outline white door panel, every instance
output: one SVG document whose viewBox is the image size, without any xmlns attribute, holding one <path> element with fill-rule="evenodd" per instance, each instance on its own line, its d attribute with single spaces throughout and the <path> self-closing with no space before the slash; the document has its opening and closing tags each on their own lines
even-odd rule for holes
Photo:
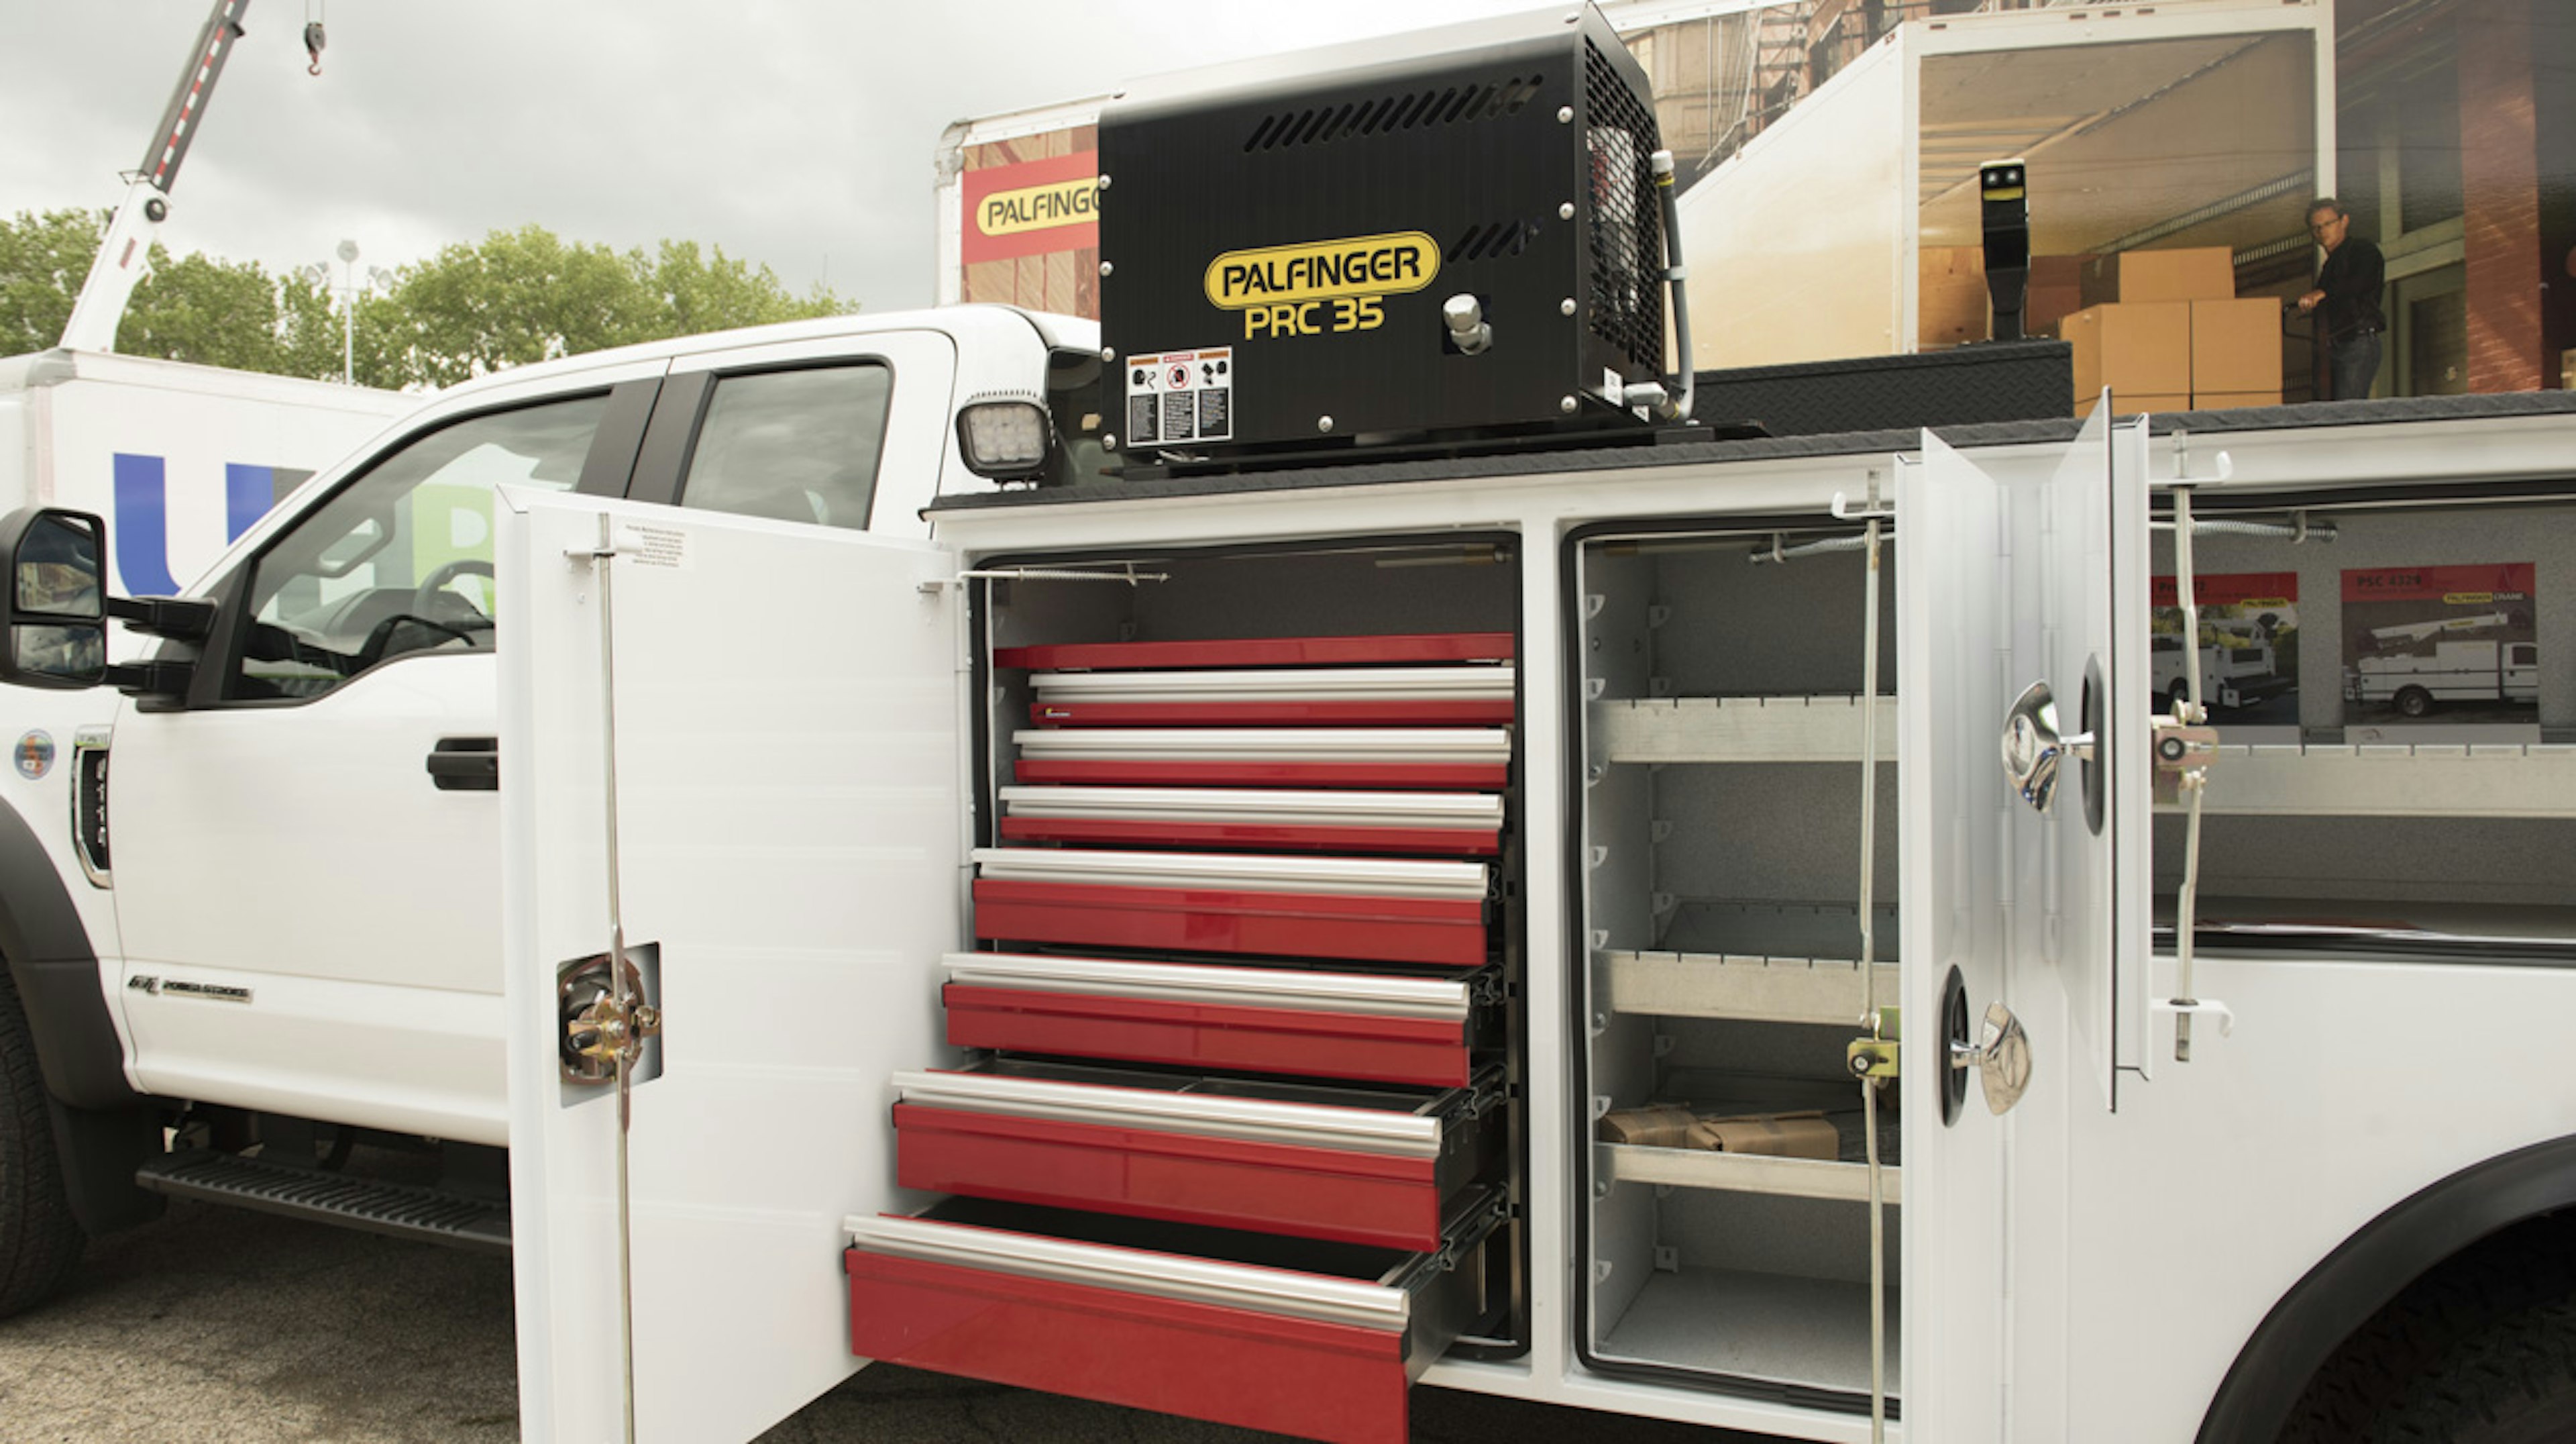
<svg viewBox="0 0 2576 1444">
<path fill-rule="evenodd" d="M 560 497 L 517 497 L 501 526 L 506 939 L 522 1427 L 529 1440 L 615 1438 L 625 1403 L 619 1326 L 618 1113 L 614 1087 L 562 1080 L 554 990 L 559 965 L 609 948 L 607 720 L 614 715 L 619 889 L 627 944 L 658 948 L 661 1073 L 633 1087 L 630 1161 L 635 1419 L 642 1440 L 746 1439 L 829 1388 L 860 1363 L 848 1355 L 841 1219 L 895 1206 L 887 1075 L 939 1058 L 939 959 L 963 938 L 961 619 L 946 556 L 928 545 L 713 515 L 657 513 Z M 619 557 L 604 593 L 586 554 L 602 513 L 663 528 L 660 558 Z M 602 595 L 614 619 L 614 711 L 602 706 Z"/>
<path fill-rule="evenodd" d="M 2144 1028 L 2148 808 L 2144 466 L 2115 465 L 2106 408 L 2047 470 L 2018 459 L 2020 470 L 1992 476 L 1926 432 L 1922 462 L 1899 472 L 1900 713 L 1905 744 L 1901 809 L 1907 1002 L 1908 1418 L 1940 1440 L 2067 1439 L 2075 1406 L 2066 1393 L 2067 1265 L 2075 1229 L 2066 1183 L 2073 1122 L 2114 1102 L 2117 1072 Z M 1979 1041 L 1986 1007 L 2001 1002 L 2029 1032 L 2030 1084 L 2001 1117 L 1984 1105 L 1979 1074 L 1950 1068 L 1940 1006 L 1952 968 L 1964 983 L 1969 1041 Z M 2034 810 L 2006 782 L 2000 753 L 2006 715 L 2027 686 L 2043 680 L 2053 689 L 2062 734 L 2097 733 L 2092 757 L 2066 756 L 2049 811 Z M 1964 1084 L 1965 1096 L 1945 1125 L 1940 1090 Z"/>
</svg>

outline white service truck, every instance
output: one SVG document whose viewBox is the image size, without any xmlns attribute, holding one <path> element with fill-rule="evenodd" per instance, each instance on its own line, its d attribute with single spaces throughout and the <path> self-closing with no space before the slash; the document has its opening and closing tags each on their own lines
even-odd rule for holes
<svg viewBox="0 0 2576 1444">
<path fill-rule="evenodd" d="M 2212 569 L 2295 571 L 2323 598 L 2341 562 L 2488 525 L 2551 557 L 2576 546 L 2576 409 L 2562 393 L 2195 415 L 2184 438 L 2143 418 L 1722 442 L 1634 417 L 1635 373 L 1578 372 L 1538 418 L 1482 429 L 1456 417 L 1513 391 L 1556 316 L 1655 346 L 1665 328 L 1624 262 L 1560 312 L 1561 264 L 1648 225 L 1623 190 L 1652 138 L 1586 18 L 1480 29 L 1461 61 L 1396 54 L 1346 114 L 1262 72 L 1245 111 L 1147 86 L 1103 126 L 1107 326 L 986 307 L 825 321 L 574 358 L 458 387 L 295 493 L 176 600 L 115 598 L 109 522 L 60 509 L 16 513 L 0 536 L 9 679 L 119 695 L 65 766 L 0 779 L 0 1309 L 36 1305 L 95 1234 L 181 1193 L 513 1253 L 525 1438 L 747 1439 L 875 1359 L 1329 1440 L 1400 1441 L 1414 1382 L 1810 1440 L 2548 1439 L 2576 1421 L 2576 1116 L 2548 1020 L 2576 1005 L 2576 756 L 2567 748 L 2242 748 L 2155 714 L 2149 578 L 2193 569 L 2150 530 L 2161 512 Z M 1373 223 L 1301 212 L 1374 136 L 1552 157 L 1541 183 L 1600 184 L 1560 232 L 1402 224 L 1450 191 L 1398 185 Z M 1445 427 L 1387 435 L 1388 374 L 1414 376 Z M 1255 157 L 1222 205 L 1187 144 Z M 384 1147 L 441 1159 L 437 1186 L 371 1176 Z M 2576 675 L 2542 676 L 2543 727 L 2576 724 Z M 1276 292 L 1257 338 L 1234 306 L 1254 280 Z M 110 663 L 111 619 L 161 640 Z M 1175 146 L 1166 196 L 1137 157 Z M 2191 815 L 2155 817 L 2160 773 Z"/>
<path fill-rule="evenodd" d="M 2189 689 L 2189 654 L 2196 650 L 2200 674 L 2198 691 L 2205 704 L 2234 710 L 2254 705 L 2295 685 L 2295 679 L 2278 675 L 2275 651 L 2266 643 L 2205 643 L 2196 649 L 2187 648 L 2180 636 L 2161 632 L 2152 639 L 2151 682 L 2158 694 L 2172 700 L 2181 700 Z"/>
<path fill-rule="evenodd" d="M 2542 694 L 2538 643 L 2534 641 L 2472 640 L 2431 642 L 2428 649 L 2363 655 L 2355 660 L 2347 680 L 2347 700 L 2390 705 L 2407 717 L 2426 716 L 2438 702 L 2461 701 L 2536 703 Z"/>
</svg>

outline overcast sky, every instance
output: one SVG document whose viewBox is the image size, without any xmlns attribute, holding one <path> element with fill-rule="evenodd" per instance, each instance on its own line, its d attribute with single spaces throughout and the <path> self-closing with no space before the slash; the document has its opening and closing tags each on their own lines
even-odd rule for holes
<svg viewBox="0 0 2576 1444">
<path fill-rule="evenodd" d="M 174 191 L 165 245 L 282 270 L 329 259 L 342 238 L 358 243 L 361 268 L 423 260 L 444 245 L 533 222 L 569 238 L 628 248 L 666 238 L 695 240 L 772 269 L 796 292 L 820 280 L 875 311 L 930 304 L 934 286 L 933 154 L 950 121 L 1102 94 L 1141 74 L 1532 8 L 1531 0 L 1300 0 L 1292 5 L 1230 0 L 952 0 L 946 4 L 845 0 L 256 0 Z M 211 0 L 0 0 L 0 214 L 114 204 L 149 143 Z M 318 16 L 329 29 L 321 76 L 307 76 L 301 27 Z"/>
</svg>

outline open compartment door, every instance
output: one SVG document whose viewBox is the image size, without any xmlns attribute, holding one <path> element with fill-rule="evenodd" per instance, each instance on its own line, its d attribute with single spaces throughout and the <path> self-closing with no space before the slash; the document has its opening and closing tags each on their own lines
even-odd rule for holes
<svg viewBox="0 0 2576 1444">
<path fill-rule="evenodd" d="M 2106 406 L 2057 459 L 2009 457 L 1990 473 L 1926 431 L 1921 461 L 1899 468 L 1902 956 L 1907 959 L 1905 1048 L 1908 1418 L 1940 1420 L 1946 1437 L 2006 1438 L 2006 1379 L 2027 1376 L 2032 1347 L 2045 1349 L 2044 1309 L 2024 1319 L 2006 1307 L 2007 1285 L 2043 1298 L 2064 1258 L 2063 1188 L 2048 1196 L 2068 1116 L 2109 1106 L 2146 1004 L 2150 717 L 2142 678 L 2147 641 L 2144 465 L 2116 464 Z M 2011 1409 L 2018 1438 L 2047 1413 Z M 2054 705 L 2038 708 L 2032 684 L 2045 683 Z"/>
<path fill-rule="evenodd" d="M 638 1440 L 749 1439 L 851 1373 L 842 1220 L 897 1206 L 887 1076 L 940 1057 L 939 963 L 963 938 L 961 616 L 951 559 L 929 544 L 567 497 L 512 495 L 498 517 L 508 1043 L 521 1425 L 528 1440 L 621 1438 L 630 1400 Z M 565 998 L 606 979 L 614 910 L 660 1029 L 631 1067 L 624 1135 L 618 1084 L 567 1077 Z M 565 968 L 594 958 L 590 983 Z"/>
</svg>

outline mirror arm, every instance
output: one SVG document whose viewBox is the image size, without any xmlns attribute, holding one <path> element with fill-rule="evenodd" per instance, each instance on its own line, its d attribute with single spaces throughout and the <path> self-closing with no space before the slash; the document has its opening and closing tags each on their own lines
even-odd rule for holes
<svg viewBox="0 0 2576 1444">
<path fill-rule="evenodd" d="M 201 643 L 210 636 L 216 612 L 215 604 L 203 600 L 164 597 L 110 598 L 105 602 L 108 617 L 124 623 L 131 631 L 185 643 Z"/>
<path fill-rule="evenodd" d="M 177 698 L 186 696 L 193 675 L 195 662 L 176 660 L 153 660 L 138 663 L 112 664 L 105 668 L 101 678 L 104 683 L 129 696 Z"/>
</svg>

